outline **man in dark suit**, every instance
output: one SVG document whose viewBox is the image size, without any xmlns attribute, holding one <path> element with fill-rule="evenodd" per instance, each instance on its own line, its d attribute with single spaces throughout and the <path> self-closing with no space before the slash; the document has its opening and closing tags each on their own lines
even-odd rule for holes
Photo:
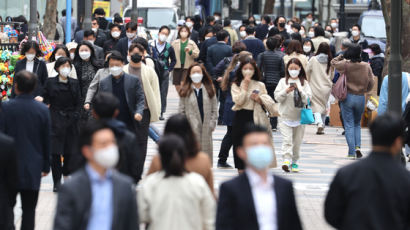
<svg viewBox="0 0 410 230">
<path fill-rule="evenodd" d="M 221 30 L 216 34 L 217 42 L 217 43 L 209 47 L 207 52 L 206 67 L 207 70 L 210 75 L 214 78 L 217 76 L 214 76 L 213 70 L 218 63 L 226 57 L 231 57 L 232 55 L 232 50 L 231 46 L 227 45 L 229 38 L 229 34 L 226 30 Z"/>
<path fill-rule="evenodd" d="M 204 62 L 202 63 L 206 63 L 207 55 L 208 48 L 217 43 L 218 42 L 216 36 L 215 36 L 219 31 L 223 29 L 222 25 L 216 24 L 218 25 L 212 26 L 214 27 L 209 27 L 209 29 L 213 28 L 213 30 L 214 36 L 210 38 L 203 41 L 200 49 L 200 53 L 198 59 L 198 60 Z"/>
<path fill-rule="evenodd" d="M 372 139 L 372 151 L 368 157 L 364 159 L 340 169 L 337 173 L 331 184 L 325 203 L 325 217 L 328 223 L 337 229 L 361 230 L 386 229 L 410 229 L 410 175 L 407 169 L 400 165 L 399 156 L 403 145 L 405 124 L 398 115 L 384 114 L 376 118 L 370 126 L 370 131 Z"/>
<path fill-rule="evenodd" d="M 252 53 L 254 61 L 255 60 L 257 60 L 258 55 L 263 52 L 265 51 L 265 47 L 262 41 L 256 38 L 255 35 L 255 27 L 249 26 L 246 29 L 247 37 L 243 40 L 242 41 L 246 46 L 247 47 L 247 51 Z"/>
<path fill-rule="evenodd" d="M 272 141 L 267 129 L 260 126 L 248 124 L 244 129 L 242 142 L 237 151 L 239 156 L 246 164 L 246 171 L 239 176 L 221 185 L 217 210 L 216 225 L 216 230 L 231 230 L 242 229 L 251 230 L 266 229 L 289 230 L 301 230 L 302 228 L 298 213 L 296 206 L 292 182 L 277 176 L 270 174 L 268 169 L 272 161 L 276 160 L 273 153 Z"/>
<path fill-rule="evenodd" d="M 120 52 L 121 54 L 124 58 L 127 57 L 128 53 L 128 50 L 132 42 L 136 37 L 137 39 L 137 29 L 138 25 L 137 24 L 133 22 L 128 22 L 130 23 L 127 23 L 125 28 L 126 30 L 126 37 L 120 39 L 116 45 L 114 49 Z M 127 62 L 129 61 L 125 60 L 126 63 L 129 63 Z"/>
<path fill-rule="evenodd" d="M 18 181 L 17 172 L 17 167 L 16 158 L 17 154 L 15 150 L 15 145 L 14 140 L 10 137 L 0 132 L 0 195 L 0 229 L 6 229 L 9 222 L 10 214 L 13 210 L 12 209 L 12 205 L 14 198 L 14 194 L 17 188 L 17 179 Z M 1 107 L 0 110 L 1 113 Z"/>
<path fill-rule="evenodd" d="M 104 43 L 107 39 L 106 34 L 103 30 L 99 28 L 98 20 L 96 18 L 92 18 L 92 30 L 95 34 L 96 38 L 94 43 L 99 46 L 102 47 L 103 47 Z M 84 38 L 84 30 L 80 30 L 75 33 L 75 41 L 78 45 Z"/>
<path fill-rule="evenodd" d="M 95 43 L 96 39 L 95 33 L 91 30 L 88 30 L 84 31 L 84 39 L 85 41 L 89 41 L 93 46 L 95 53 L 96 58 L 100 61 L 103 61 L 104 59 L 104 52 L 103 48 L 99 46 Z"/>
<path fill-rule="evenodd" d="M 119 99 L 120 103 L 119 109 L 118 120 L 124 122 L 129 130 L 134 133 L 136 132 L 136 122 L 141 122 L 145 104 L 145 98 L 143 89 L 141 81 L 135 76 L 124 73 L 123 68 L 123 58 L 119 52 L 115 51 L 108 57 L 110 75 L 106 78 L 100 81 L 98 87 L 100 92 L 108 92 L 113 94 Z"/>
<path fill-rule="evenodd" d="M 16 74 L 14 78 L 17 97 L 4 103 L 3 102 L 0 123 L 0 130 L 13 138 L 16 144 L 17 156 L 18 178 L 17 190 L 13 195 L 13 199 L 12 208 L 16 202 L 17 193 L 19 193 L 22 201 L 23 214 L 22 217 L 22 229 L 34 229 L 35 217 L 35 210 L 37 203 L 41 179 L 42 176 L 46 176 L 50 170 L 50 135 L 51 123 L 49 111 L 45 104 L 35 101 L 31 93 L 36 88 L 37 78 L 33 73 L 23 70 Z M 14 224 L 12 211 L 9 225 L 10 227 Z"/>
<path fill-rule="evenodd" d="M 54 223 L 54 230 L 74 230 L 97 229 L 111 229 L 132 230 L 139 229 L 137 205 L 135 189 L 132 185 L 132 179 L 113 170 L 119 159 L 119 155 L 114 133 L 106 124 L 97 121 L 93 121 L 85 126 L 80 137 L 80 149 L 85 162 L 83 167 L 73 174 L 71 178 L 66 183 L 61 186 L 58 196 L 57 208 Z"/>
</svg>

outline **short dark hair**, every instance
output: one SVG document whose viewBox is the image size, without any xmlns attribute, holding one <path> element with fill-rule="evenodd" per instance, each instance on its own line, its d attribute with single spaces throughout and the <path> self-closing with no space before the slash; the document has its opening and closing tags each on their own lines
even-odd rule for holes
<svg viewBox="0 0 410 230">
<path fill-rule="evenodd" d="M 87 37 L 91 36 L 96 37 L 96 36 L 93 30 L 84 30 L 84 37 L 83 35 L 84 38 Z"/>
<path fill-rule="evenodd" d="M 396 139 L 400 137 L 404 138 L 405 127 L 405 123 L 399 115 L 391 113 L 387 113 L 382 115 L 376 117 L 376 118 L 370 125 L 370 131 L 372 139 L 372 146 L 384 146 L 389 147 L 393 144 Z"/>
<path fill-rule="evenodd" d="M 163 29 L 167 29 L 169 34 L 170 32 L 171 31 L 169 27 L 165 25 L 164 25 L 160 27 L 159 31 L 160 33 Z"/>
<path fill-rule="evenodd" d="M 352 27 L 357 27 L 360 32 L 361 30 L 361 26 L 359 24 L 355 24 L 351 27 L 354 28 Z"/>
<path fill-rule="evenodd" d="M 244 128 L 243 133 L 242 131 L 240 146 L 243 146 L 244 142 L 244 140 L 249 134 L 258 133 L 263 133 L 267 135 L 269 135 L 268 129 L 266 127 L 259 125 L 251 123 L 247 123 Z"/>
<path fill-rule="evenodd" d="M 349 60 L 353 62 L 361 62 L 361 55 L 362 49 L 361 51 L 361 46 L 357 44 L 352 44 L 344 53 L 344 58 Z"/>
<path fill-rule="evenodd" d="M 69 63 L 71 69 L 72 62 L 70 58 L 68 57 L 62 57 L 60 58 L 59 59 L 55 61 L 54 69 L 58 72 L 58 68 L 63 65 L 67 63 Z"/>
<path fill-rule="evenodd" d="M 276 36 L 270 37 L 268 38 L 266 44 L 269 50 L 273 50 L 272 51 L 280 47 L 281 41 L 281 37 L 278 35 L 274 35 Z"/>
<path fill-rule="evenodd" d="M 284 18 L 285 20 L 285 24 L 286 22 L 286 18 L 283 16 L 281 15 L 279 16 L 275 19 L 274 24 L 277 28 L 278 26 L 278 22 L 280 18 Z"/>
<path fill-rule="evenodd" d="M 377 55 L 381 53 L 382 53 L 382 51 L 379 45 L 379 44 L 374 43 L 374 44 L 369 45 L 368 48 L 370 48 L 375 55 Z"/>
<path fill-rule="evenodd" d="M 93 98 L 92 103 L 92 108 L 96 115 L 101 119 L 109 119 L 113 118 L 114 114 L 117 109 L 119 109 L 120 103 L 117 97 L 115 97 L 112 93 L 104 92 L 100 92 Z"/>
<path fill-rule="evenodd" d="M 91 146 L 93 141 L 93 137 L 95 133 L 101 130 L 107 129 L 112 130 L 106 123 L 107 122 L 95 120 L 91 120 L 87 122 L 85 126 L 81 129 L 79 141 L 79 145 L 80 149 L 84 146 Z"/>
<path fill-rule="evenodd" d="M 246 33 L 249 35 L 253 35 L 255 32 L 255 27 L 253 26 L 247 26 L 246 29 Z"/>
<path fill-rule="evenodd" d="M 280 32 L 277 27 L 273 27 L 269 30 L 268 35 L 268 37 L 272 37 L 276 35 L 280 34 Z"/>
<path fill-rule="evenodd" d="M 123 23 L 123 21 L 122 17 L 118 16 L 114 17 L 114 18 L 113 22 L 116 23 Z"/>
<path fill-rule="evenodd" d="M 318 26 L 314 27 L 314 29 L 315 37 L 322 36 L 324 37 L 325 36 L 325 32 L 323 28 L 321 26 Z"/>
<path fill-rule="evenodd" d="M 247 26 L 243 24 L 239 26 L 239 31 L 243 26 L 245 29 L 245 31 Z"/>
<path fill-rule="evenodd" d="M 106 15 L 106 14 L 103 8 L 96 8 L 94 11 L 94 15 L 98 15 L 96 14 L 101 15 Z"/>
<path fill-rule="evenodd" d="M 223 26 L 224 24 L 224 27 L 230 26 L 231 24 L 231 20 L 229 18 L 225 18 L 224 21 Z"/>
<path fill-rule="evenodd" d="M 138 27 L 138 24 L 131 21 L 132 22 L 127 23 L 125 28 L 126 30 L 131 29 L 133 32 L 135 30 L 136 31 Z"/>
<path fill-rule="evenodd" d="M 30 94 L 35 88 L 37 84 L 37 78 L 38 78 L 36 74 L 24 70 L 19 72 L 14 76 L 14 81 L 17 85 L 17 89 L 22 93 L 26 94 Z"/>
<path fill-rule="evenodd" d="M 209 16 L 207 16 L 206 19 L 206 24 L 210 24 L 210 22 L 215 21 L 215 17 L 211 15 Z"/>
<path fill-rule="evenodd" d="M 117 28 L 121 31 L 121 26 L 117 24 L 110 24 L 109 29 L 110 31 L 114 28 L 116 27 Z"/>
<path fill-rule="evenodd" d="M 129 54 L 131 52 L 136 48 L 143 52 L 144 51 L 144 47 L 139 43 L 131 43 L 131 44 L 128 50 Z"/>
<path fill-rule="evenodd" d="M 298 23 L 293 23 L 291 26 L 291 28 L 294 28 L 298 30 L 299 32 L 301 29 L 301 25 Z"/>
<path fill-rule="evenodd" d="M 223 41 L 227 38 L 229 37 L 229 33 L 225 30 L 222 30 L 218 32 L 217 33 L 216 35 L 217 41 Z"/>
<path fill-rule="evenodd" d="M 220 31 L 223 30 L 223 26 L 219 24 L 216 24 L 212 27 L 215 34 Z"/>
<path fill-rule="evenodd" d="M 266 15 L 262 17 L 264 19 L 262 20 L 266 20 L 265 21 L 268 25 L 271 21 L 271 18 L 268 16 Z"/>
<path fill-rule="evenodd" d="M 186 172 L 185 165 L 185 160 L 187 157 L 184 141 L 182 138 L 174 134 L 169 134 L 162 137 L 159 141 L 158 148 L 160 156 L 161 162 L 162 167 L 165 172 L 165 177 L 174 176 L 183 176 L 184 172 Z"/>
<path fill-rule="evenodd" d="M 149 46 L 148 42 L 145 38 L 141 37 L 136 37 L 132 42 L 132 43 L 136 43 L 142 45 L 147 52 L 149 51 Z"/>
<path fill-rule="evenodd" d="M 28 52 L 32 47 L 36 52 L 36 57 L 40 57 L 44 55 L 43 54 L 40 49 L 38 43 L 35 41 L 29 40 L 24 43 L 23 44 L 20 53 L 21 55 L 25 55 L 27 51 Z"/>
<path fill-rule="evenodd" d="M 117 60 L 123 62 L 124 62 L 124 58 L 119 51 L 114 50 L 110 53 L 112 54 L 108 57 L 107 62 L 109 62 L 111 60 Z"/>
<path fill-rule="evenodd" d="M 61 49 L 65 52 L 66 56 L 66 57 L 70 57 L 70 54 L 66 46 L 62 44 L 58 44 L 54 49 L 51 55 L 49 61 L 50 59 L 50 63 L 51 62 L 57 61 L 55 59 L 55 55 L 57 51 Z"/>
<path fill-rule="evenodd" d="M 291 39 L 292 40 L 296 40 L 300 42 L 302 42 L 302 35 L 301 37 L 300 33 L 293 33 L 290 35 Z"/>
</svg>

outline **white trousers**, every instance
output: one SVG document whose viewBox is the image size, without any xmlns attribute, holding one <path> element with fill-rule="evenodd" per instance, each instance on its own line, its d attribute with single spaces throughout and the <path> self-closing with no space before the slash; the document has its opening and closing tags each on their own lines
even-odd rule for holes
<svg viewBox="0 0 410 230">
<path fill-rule="evenodd" d="M 281 120 L 279 123 L 279 128 L 281 133 L 283 137 L 282 147 L 283 161 L 288 160 L 293 162 L 291 163 L 296 163 L 297 161 L 300 157 L 300 147 L 302 143 L 305 130 L 305 125 L 300 125 L 296 127 L 292 127 L 285 125 Z"/>
<path fill-rule="evenodd" d="M 326 114 L 316 113 L 314 113 L 315 123 L 315 124 L 319 125 L 323 125 L 326 120 Z"/>
</svg>

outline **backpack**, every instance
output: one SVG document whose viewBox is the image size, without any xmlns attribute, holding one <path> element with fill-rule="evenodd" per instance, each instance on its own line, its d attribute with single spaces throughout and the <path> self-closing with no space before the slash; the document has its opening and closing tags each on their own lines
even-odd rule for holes
<svg viewBox="0 0 410 230">
<path fill-rule="evenodd" d="M 157 59 L 156 59 L 151 56 L 147 56 L 144 58 L 148 58 L 152 60 L 154 64 L 154 69 L 158 77 L 158 78 L 162 78 L 162 77 L 164 73 L 164 67 L 163 63 L 162 63 Z"/>
<path fill-rule="evenodd" d="M 347 95 L 347 84 L 346 80 L 347 64 L 345 64 L 345 70 L 343 74 L 340 74 L 340 75 L 337 81 L 333 86 L 332 89 L 332 94 L 336 99 L 340 101 L 344 101 L 346 99 Z"/>
<path fill-rule="evenodd" d="M 165 71 L 166 64 L 163 59 L 167 59 L 169 57 L 169 53 L 168 51 L 171 46 L 169 43 L 166 43 L 165 47 L 163 51 L 164 52 L 159 53 L 156 46 L 156 42 L 154 40 L 154 46 L 150 46 L 152 57 L 150 57 L 153 61 L 155 66 L 155 70 L 159 78 L 162 79 L 163 75 Z M 155 49 L 152 48 L 155 47 Z"/>
</svg>

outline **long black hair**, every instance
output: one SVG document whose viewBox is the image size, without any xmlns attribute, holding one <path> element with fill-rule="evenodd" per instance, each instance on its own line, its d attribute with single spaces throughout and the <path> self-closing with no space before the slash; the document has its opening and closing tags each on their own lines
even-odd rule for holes
<svg viewBox="0 0 410 230">
<path fill-rule="evenodd" d="M 27 40 L 29 41 L 24 42 L 21 49 L 20 54 L 25 56 L 28 51 L 32 48 L 34 49 L 36 53 L 35 56 L 38 57 L 42 57 L 43 55 L 43 54 L 40 49 L 39 44 L 35 41 L 31 40 Z"/>
<path fill-rule="evenodd" d="M 186 171 L 185 167 L 186 151 L 183 139 L 181 137 L 174 134 L 167 134 L 160 139 L 158 147 L 159 152 L 161 161 L 162 168 L 165 172 L 165 177 L 176 176 L 182 176 Z"/>
<path fill-rule="evenodd" d="M 80 47 L 84 45 L 88 47 L 90 50 L 91 55 L 90 57 L 90 61 L 94 68 L 98 69 L 102 67 L 101 63 L 97 60 L 94 48 L 92 44 L 90 42 L 86 41 L 83 41 L 79 43 L 75 51 L 75 56 L 73 62 L 76 64 L 83 62 L 84 61 L 80 58 L 79 53 Z"/>
</svg>

